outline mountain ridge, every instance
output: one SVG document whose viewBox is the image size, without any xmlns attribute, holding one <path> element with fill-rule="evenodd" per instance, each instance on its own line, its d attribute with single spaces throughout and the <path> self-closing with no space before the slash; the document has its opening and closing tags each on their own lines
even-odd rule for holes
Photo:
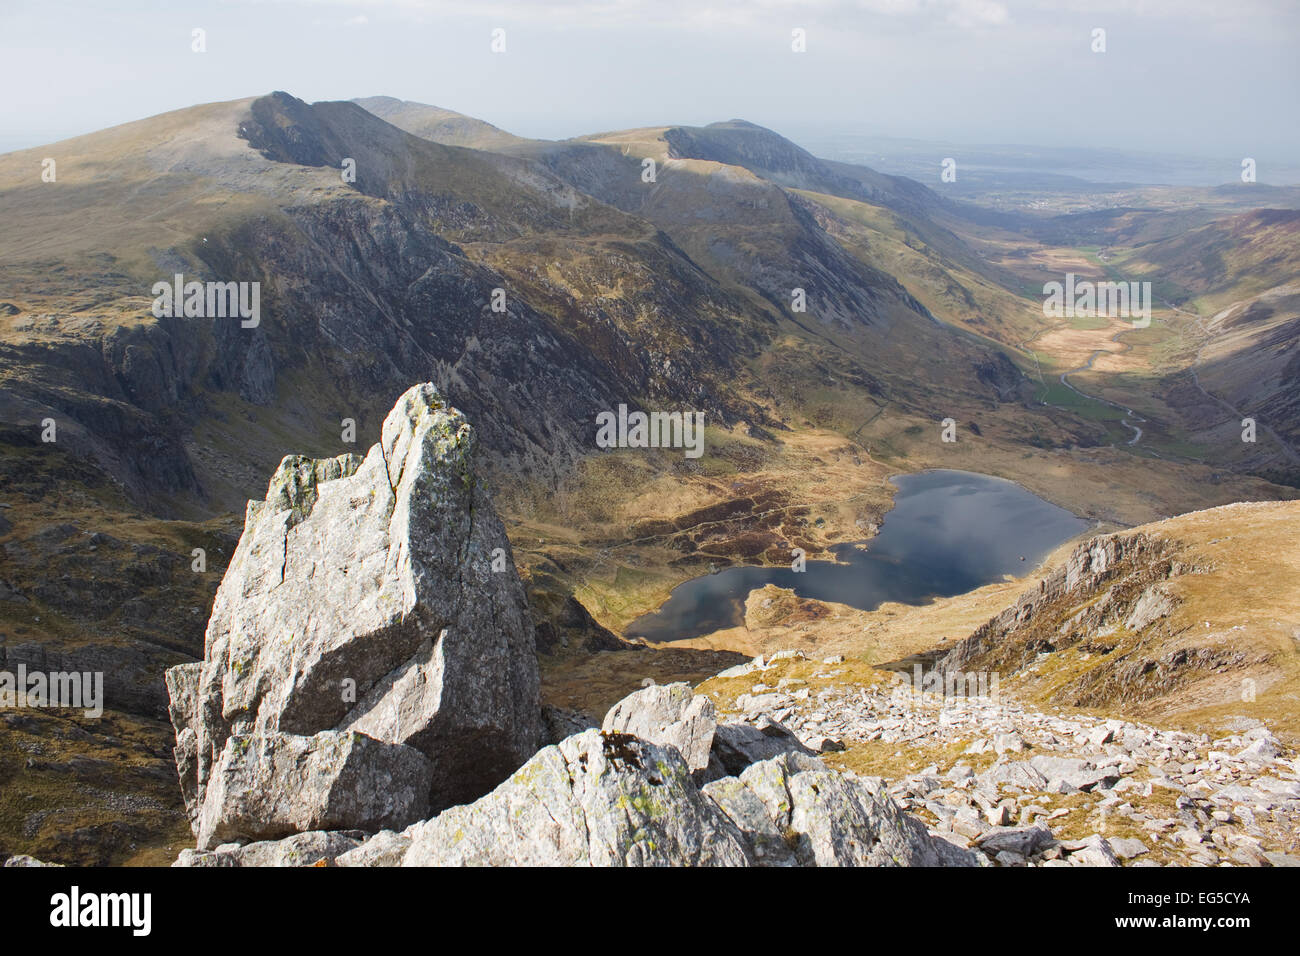
<svg viewBox="0 0 1300 956">
<path fill-rule="evenodd" d="M 814 558 L 878 525 L 892 498 L 888 475 L 930 466 L 976 468 L 1005 476 L 1100 520 L 1129 524 L 1183 506 L 1286 495 L 1285 489 L 1211 462 L 1169 461 L 1151 483 L 1147 458 L 1109 442 L 1105 424 L 1035 400 L 1037 359 L 1016 346 L 1037 305 L 1015 287 L 1021 276 L 989 254 L 1004 238 L 969 239 L 974 223 L 919 184 L 884 179 L 826 164 L 771 131 L 740 121 L 670 129 L 679 155 L 645 130 L 558 142 L 509 139 L 488 150 L 419 138 L 350 101 L 308 104 L 282 92 L 165 114 L 0 159 L 0 390 L 0 635 L 7 664 L 91 663 L 114 676 L 110 735 L 50 713 L 8 719 L 0 772 L 56 805 L 82 808 L 32 823 L 20 804 L 4 804 L 0 833 L 100 861 L 126 859 L 130 843 L 170 837 L 184 815 L 160 762 L 169 750 L 161 672 L 203 655 L 203 619 L 237 543 L 239 514 L 286 452 L 331 459 L 377 440 L 382 417 L 412 381 L 431 381 L 475 422 L 490 483 L 526 587 L 549 702 L 562 703 L 576 690 L 624 695 L 644 678 L 701 681 L 734 659 L 734 649 L 630 647 L 616 632 L 683 580 L 728 563 L 785 564 L 796 547 Z M 652 454 L 594 448 L 595 414 L 617 407 L 703 411 L 708 455 L 697 463 L 668 448 Z M 150 289 L 179 275 L 194 281 L 259 283 L 263 314 L 254 328 L 223 317 L 154 317 Z M 123 764 L 92 776 L 105 792 L 149 795 L 121 819 L 67 791 L 65 767 L 83 751 Z M 439 112 L 432 135 L 470 140 L 486 131 Z M 27 769 L 20 744 L 59 740 L 45 766 Z M 785 162 L 788 181 L 860 196 L 851 200 L 767 179 Z M 662 154 L 655 182 L 642 181 L 643 160 Z M 59 163 L 55 182 L 38 179 L 45 155 Z M 939 442 L 945 419 L 959 427 L 960 442 Z M 57 424 L 57 441 L 40 438 L 47 419 Z"/>
</svg>

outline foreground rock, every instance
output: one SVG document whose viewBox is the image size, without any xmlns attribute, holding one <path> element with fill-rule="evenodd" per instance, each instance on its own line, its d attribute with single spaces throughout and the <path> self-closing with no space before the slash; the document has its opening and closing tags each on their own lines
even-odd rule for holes
<svg viewBox="0 0 1300 956">
<path fill-rule="evenodd" d="M 474 432 L 428 383 L 405 392 L 382 426 L 381 441 L 366 453 L 325 460 L 286 457 L 270 481 L 265 501 L 249 503 L 242 537 L 214 602 L 203 662 L 171 669 L 167 675 L 182 790 L 193 825 L 207 847 L 227 833 L 259 837 L 258 820 L 273 830 L 394 826 L 426 812 L 477 798 L 505 779 L 536 751 L 540 730 L 539 685 L 532 624 L 504 530 L 474 472 Z M 275 758 L 288 736 L 313 739 L 324 731 L 351 732 L 348 760 L 313 760 L 309 792 L 302 793 L 301 763 Z M 225 754 L 232 740 L 246 741 L 259 760 L 235 773 Z M 397 791 L 380 797 L 384 779 L 394 781 Z M 366 737 L 390 748 L 360 743 Z M 407 792 L 424 783 L 424 795 Z"/>
<path fill-rule="evenodd" d="M 677 750 L 628 735 L 591 730 L 544 749 L 496 791 L 472 805 L 452 808 L 433 820 L 412 829 L 403 865 L 585 866 L 747 865 L 752 857 L 745 839 L 732 822 L 693 785 L 690 769 Z"/>
<path fill-rule="evenodd" d="M 819 761 L 794 753 L 752 765 L 737 778 L 729 778 L 706 785 L 705 792 L 744 832 L 761 866 L 975 866 L 980 864 L 975 854 L 930 835 L 924 826 L 903 812 L 886 794 L 854 776 L 832 772 Z"/>
<path fill-rule="evenodd" d="M 589 729 L 543 749 L 498 788 L 472 804 L 450 808 L 430 820 L 376 833 L 300 833 L 282 841 L 218 846 L 211 852 L 185 851 L 177 866 L 315 865 L 386 866 L 983 866 L 983 857 L 932 834 L 885 793 L 879 782 L 829 770 L 820 760 L 797 750 L 751 764 L 741 774 L 698 787 L 699 766 L 709 752 L 711 705 L 681 684 L 638 691 L 610 710 L 606 724 L 633 723 L 649 734 L 674 737 L 694 755 L 694 768 L 677 746 L 617 731 Z"/>
<path fill-rule="evenodd" d="M 273 733 L 231 736 L 209 782 L 199 819 L 198 844 L 205 849 L 233 841 L 264 840 L 309 831 L 354 828 L 373 831 L 404 827 L 426 817 L 432 765 L 419 751 L 407 746 L 382 742 L 355 732 L 326 731 L 311 737 Z"/>
<path fill-rule="evenodd" d="M 625 734 L 590 730 L 543 750 L 496 791 L 469 806 L 455 807 L 402 833 L 382 833 L 338 859 L 344 865 L 447 866 L 451 865 L 532 866 L 974 866 L 979 857 L 929 834 L 921 824 L 907 816 L 886 794 L 853 776 L 831 772 L 817 759 L 793 753 L 750 766 L 740 778 L 728 778 L 697 789 L 689 766 L 677 750 Z"/>
<path fill-rule="evenodd" d="M 630 734 L 660 745 L 675 747 L 692 771 L 702 771 L 708 764 L 717 723 L 713 704 L 706 697 L 695 695 L 689 685 L 681 682 L 668 685 L 652 685 L 632 694 L 611 708 L 602 724 L 602 731 Z"/>
<path fill-rule="evenodd" d="M 384 833 L 339 859 L 340 865 L 581 865 L 980 866 L 980 856 L 932 835 L 875 784 L 830 770 L 778 724 L 770 734 L 744 724 L 714 726 L 712 703 L 683 684 L 646 687 L 621 701 L 606 714 L 603 731 L 588 730 L 545 749 L 493 793 L 470 806 L 453 808 L 400 834 Z M 722 739 L 722 751 L 744 768 L 739 777 L 726 777 L 697 789 L 701 769 L 719 765 L 717 733 Z M 756 749 L 776 753 L 755 762 Z"/>
</svg>

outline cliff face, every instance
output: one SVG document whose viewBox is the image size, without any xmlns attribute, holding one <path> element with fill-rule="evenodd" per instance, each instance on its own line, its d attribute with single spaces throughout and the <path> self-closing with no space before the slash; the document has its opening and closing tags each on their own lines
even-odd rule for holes
<svg viewBox="0 0 1300 956">
<path fill-rule="evenodd" d="M 1169 614 L 1176 600 L 1161 583 L 1187 569 L 1167 557 L 1178 550 L 1176 544 L 1158 536 L 1114 534 L 1094 538 L 1076 547 L 1062 564 L 1040 580 L 1036 586 L 937 660 L 936 665 L 941 671 L 982 670 L 1014 672 L 1033 662 L 1039 654 L 1052 653 L 1083 641 L 1100 640 L 1121 630 L 1140 631 Z"/>
<path fill-rule="evenodd" d="M 1295 734 L 1295 720 L 1285 703 L 1295 658 L 1295 611 L 1285 598 L 1297 561 L 1293 547 L 1277 544 L 1287 539 L 1298 515 L 1293 503 L 1240 504 L 1194 513 L 1127 532 L 1094 538 L 1076 547 L 1034 587 L 940 656 L 934 666 L 946 672 L 992 672 L 1040 701 L 1060 706 L 1115 708 L 1142 715 L 1202 714 L 1210 720 L 1242 712 L 1266 717 L 1286 737 Z"/>
<path fill-rule="evenodd" d="M 310 446 L 351 417 L 363 435 L 376 433 L 390 394 L 429 378 L 473 416 L 494 471 L 552 482 L 591 448 L 594 414 L 624 401 L 648 401 L 703 410 L 714 422 L 767 419 L 734 389 L 737 366 L 769 335 L 769 320 L 714 282 L 644 221 L 620 213 L 519 161 L 441 146 L 406 135 L 352 104 L 309 105 L 278 93 L 233 110 L 227 135 L 246 155 L 224 151 L 190 167 L 251 212 L 217 216 L 201 205 L 187 209 L 180 228 L 98 257 L 54 288 L 14 268 L 12 335 L 0 342 L 7 372 L 0 381 L 5 439 L 25 443 L 46 416 L 60 422 L 67 451 L 106 474 L 138 507 L 173 518 L 239 508 L 269 464 L 262 444 L 193 442 L 206 425 L 219 431 L 233 404 L 282 450 L 286 431 Z M 151 285 L 179 273 L 188 280 L 260 283 L 262 315 L 256 327 L 205 317 L 156 319 L 148 314 Z M 68 298 L 92 293 L 102 304 L 88 315 L 76 314 Z M 171 170 L 154 189 L 180 191 L 189 179 Z M 342 184 L 338 171 L 345 158 L 356 162 L 356 184 Z M 144 129 L 153 151 L 167 153 L 165 133 Z"/>
</svg>

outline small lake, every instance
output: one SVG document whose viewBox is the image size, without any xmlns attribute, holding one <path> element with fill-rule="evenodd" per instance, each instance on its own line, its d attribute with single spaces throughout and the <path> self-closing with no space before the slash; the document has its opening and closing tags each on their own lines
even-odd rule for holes
<svg viewBox="0 0 1300 956">
<path fill-rule="evenodd" d="M 625 634 L 658 642 L 689 639 L 743 623 L 743 601 L 751 590 L 771 583 L 805 597 L 871 610 L 888 601 L 915 605 L 963 593 L 1011 575 L 1025 575 L 1058 545 L 1090 528 L 1090 523 L 1004 479 L 963 471 L 937 470 L 891 477 L 898 490 L 878 534 L 869 540 L 864 551 L 850 542 L 832 547 L 838 562 L 808 561 L 804 572 L 795 572 L 789 567 L 733 567 L 681 583 L 658 610 L 635 620 Z"/>
</svg>

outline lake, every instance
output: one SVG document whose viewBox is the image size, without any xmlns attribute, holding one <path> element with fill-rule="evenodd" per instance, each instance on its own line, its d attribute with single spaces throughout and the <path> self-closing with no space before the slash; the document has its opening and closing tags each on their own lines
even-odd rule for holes
<svg viewBox="0 0 1300 956">
<path fill-rule="evenodd" d="M 659 609 L 632 622 L 625 634 L 658 642 L 692 638 L 743 623 L 743 602 L 750 591 L 770 583 L 791 590 L 803 597 L 845 604 L 868 611 L 887 601 L 912 604 L 963 593 L 1011 575 L 1024 575 L 1060 544 L 1090 528 L 1090 523 L 1007 480 L 969 472 L 934 470 L 890 478 L 898 490 L 878 534 L 867 542 L 865 551 L 849 542 L 831 548 L 838 561 L 808 561 L 804 572 L 795 572 L 789 567 L 735 567 L 681 583 Z"/>
</svg>

